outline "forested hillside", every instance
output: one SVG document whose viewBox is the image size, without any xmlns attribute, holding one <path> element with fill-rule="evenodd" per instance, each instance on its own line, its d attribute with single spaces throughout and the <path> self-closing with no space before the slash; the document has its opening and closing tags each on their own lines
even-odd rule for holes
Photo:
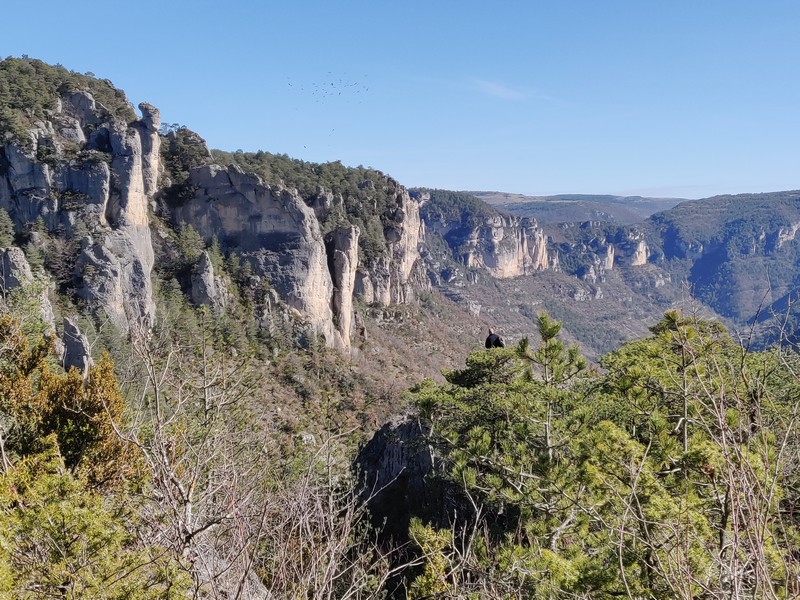
<svg viewBox="0 0 800 600">
<path fill-rule="evenodd" d="M 559 223 L 568 222 L 603 221 L 621 224 L 629 224 L 640 223 L 654 213 L 667 210 L 686 200 L 679 198 L 647 198 L 639 196 L 591 195 L 587 194 L 562 194 L 551 196 L 526 196 L 522 194 L 514 194 L 495 192 L 471 192 L 477 197 L 486 202 L 517 215 L 531 217 L 543 222 Z"/>
<path fill-rule="evenodd" d="M 650 225 L 660 238 L 661 250 L 675 272 L 682 274 L 693 284 L 696 296 L 721 314 L 740 322 L 753 321 L 759 312 L 761 320 L 775 314 L 782 315 L 793 323 L 797 320 L 791 307 L 797 295 L 798 281 L 797 276 L 798 252 L 795 238 L 800 222 L 800 192 L 788 191 L 765 194 L 747 194 L 719 197 L 685 203 L 669 211 L 652 216 Z"/>
</svg>

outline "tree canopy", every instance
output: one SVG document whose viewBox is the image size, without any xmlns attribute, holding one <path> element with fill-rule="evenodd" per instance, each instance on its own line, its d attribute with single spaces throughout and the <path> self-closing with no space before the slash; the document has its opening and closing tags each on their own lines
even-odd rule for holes
<svg viewBox="0 0 800 600">
<path fill-rule="evenodd" d="M 512 349 L 478 351 L 469 356 L 464 370 L 448 373 L 444 386 L 427 382 L 417 387 L 412 395 L 454 485 L 464 489 L 474 507 L 472 518 L 444 531 L 416 522 L 411 535 L 427 553 L 426 569 L 414 585 L 418 598 L 434 592 L 449 597 L 465 597 L 471 593 L 496 597 L 553 598 L 796 597 L 799 566 L 796 556 L 797 522 L 793 514 L 797 499 L 796 430 L 798 385 L 795 356 L 776 351 L 748 354 L 717 324 L 670 312 L 653 328 L 651 337 L 628 343 L 602 360 L 603 372 L 587 370 L 576 349 L 567 349 L 558 340 L 558 324 L 540 314 L 538 346 L 533 350 L 526 339 Z"/>
</svg>

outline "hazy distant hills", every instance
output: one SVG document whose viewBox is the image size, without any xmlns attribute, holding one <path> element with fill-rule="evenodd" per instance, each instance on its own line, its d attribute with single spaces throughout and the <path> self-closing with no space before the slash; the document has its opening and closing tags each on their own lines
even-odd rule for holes
<svg viewBox="0 0 800 600">
<path fill-rule="evenodd" d="M 523 293 L 560 318 L 584 345 L 605 350 L 614 346 L 619 331 L 635 329 L 636 320 L 648 321 L 668 307 L 699 301 L 722 318 L 729 327 L 746 335 L 754 320 L 760 324 L 784 323 L 783 330 L 769 331 L 760 327 L 755 336 L 765 344 L 775 340 L 776 331 L 794 342 L 800 318 L 795 304 L 800 292 L 800 244 L 796 240 L 800 227 L 800 190 L 751 194 L 724 195 L 695 200 L 597 195 L 566 195 L 534 197 L 498 192 L 469 192 L 499 211 L 538 222 L 547 238 L 548 266 L 543 268 L 573 277 L 554 284 L 560 275 L 532 274 L 537 284 Z M 502 292 L 498 301 L 514 297 L 514 288 Z M 515 279 L 514 287 L 523 290 L 522 279 Z M 504 240 L 504 236 L 494 232 L 491 239 Z M 603 340 L 591 333 L 603 331 Z"/>
<path fill-rule="evenodd" d="M 651 215 L 671 208 L 687 200 L 680 198 L 655 198 L 636 196 L 599 195 L 577 194 L 564 194 L 549 196 L 527 196 L 520 194 L 497 192 L 473 191 L 469 193 L 488 203 L 496 206 L 515 215 L 533 218 L 540 222 L 549 223 L 601 221 L 623 224 L 640 223 Z"/>
<path fill-rule="evenodd" d="M 684 277 L 691 283 L 694 296 L 725 316 L 740 322 L 748 321 L 761 311 L 760 318 L 777 313 L 787 316 L 788 308 L 794 304 L 800 284 L 800 247 L 796 240 L 800 225 L 800 191 L 783 191 L 770 193 L 725 195 L 686 202 L 669 210 L 652 216 L 647 223 L 654 259 L 662 253 L 673 274 Z"/>
</svg>

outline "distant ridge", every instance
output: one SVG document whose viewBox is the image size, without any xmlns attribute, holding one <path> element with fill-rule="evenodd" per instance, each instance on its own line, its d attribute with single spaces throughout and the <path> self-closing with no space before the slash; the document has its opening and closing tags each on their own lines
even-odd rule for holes
<svg viewBox="0 0 800 600">
<path fill-rule="evenodd" d="M 469 193 L 488 203 L 502 208 L 507 211 L 520 216 L 532 217 L 541 222 L 569 222 L 600 221 L 627 224 L 642 222 L 652 214 L 667 210 L 687 200 L 682 198 L 656 198 L 637 196 L 600 195 L 584 194 L 563 194 L 548 196 L 528 196 L 521 194 L 490 191 L 470 191 Z"/>
</svg>

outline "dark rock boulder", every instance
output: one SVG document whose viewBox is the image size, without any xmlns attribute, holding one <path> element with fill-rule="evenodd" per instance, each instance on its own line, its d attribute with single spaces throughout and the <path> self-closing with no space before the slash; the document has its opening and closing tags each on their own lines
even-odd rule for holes
<svg viewBox="0 0 800 600">
<path fill-rule="evenodd" d="M 362 484 L 362 496 L 366 501 L 375 525 L 380 528 L 385 538 L 404 542 L 408 537 L 409 523 L 414 516 L 440 527 L 448 526 L 455 511 L 463 514 L 465 499 L 458 489 L 443 476 L 443 468 L 438 462 L 434 449 L 429 443 L 427 434 L 419 419 L 406 415 L 393 418 L 380 429 L 358 454 L 357 462 Z"/>
</svg>

